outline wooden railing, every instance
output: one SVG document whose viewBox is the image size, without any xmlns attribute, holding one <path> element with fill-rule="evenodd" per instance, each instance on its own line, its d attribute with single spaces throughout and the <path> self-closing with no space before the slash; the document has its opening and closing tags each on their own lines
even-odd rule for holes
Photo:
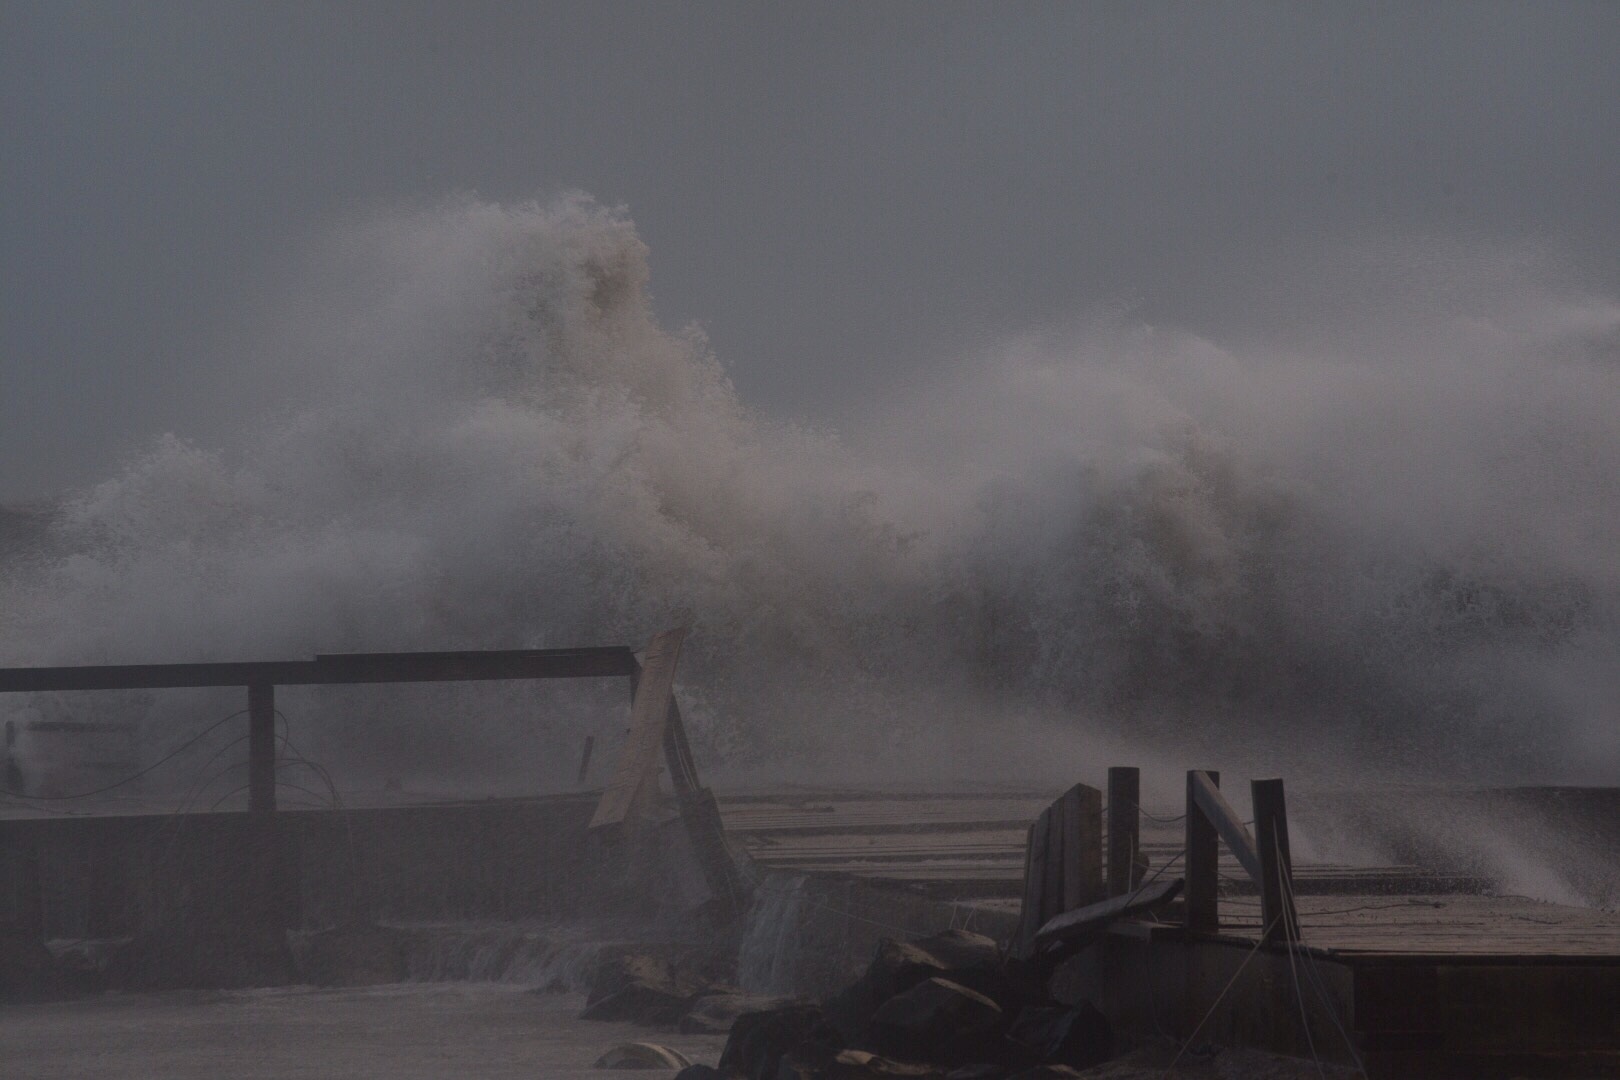
<svg viewBox="0 0 1620 1080">
<path fill-rule="evenodd" d="M 1186 826 L 1186 925 L 1189 931 L 1215 933 L 1219 928 L 1219 842 L 1224 842 L 1259 888 L 1262 902 L 1263 941 L 1298 941 L 1299 925 L 1293 902 L 1292 877 L 1283 782 L 1280 778 L 1251 781 L 1251 792 L 1258 841 L 1220 792 L 1218 771 L 1192 770 L 1187 773 Z"/>
<path fill-rule="evenodd" d="M 1060 941 L 1072 944 L 1109 921 L 1156 904 L 1161 907 L 1183 886 L 1183 879 L 1164 876 L 1169 864 L 1147 875 L 1147 864 L 1140 852 L 1140 773 L 1136 768 L 1116 767 L 1108 769 L 1106 871 L 1104 877 L 1102 792 L 1077 784 L 1041 814 L 1029 829 L 1021 919 L 1011 950 L 1026 958 Z M 1254 834 L 1221 794 L 1218 771 L 1198 770 L 1187 772 L 1184 858 L 1185 926 L 1193 934 L 1219 932 L 1219 846 L 1224 842 L 1260 889 L 1264 942 L 1297 942 L 1300 928 L 1294 906 L 1283 780 L 1254 780 L 1250 786 L 1256 819 Z"/>
<path fill-rule="evenodd" d="M 590 826 L 606 836 L 621 834 L 647 816 L 658 791 L 660 752 L 667 765 L 691 842 L 715 897 L 714 910 L 728 920 L 742 915 L 747 904 L 725 840 L 713 794 L 700 785 L 672 690 L 676 664 L 686 631 L 683 627 L 654 636 L 640 661 L 629 646 L 564 649 L 317 655 L 313 660 L 18 668 L 0 668 L 0 694 L 25 692 L 214 687 L 247 688 L 248 807 L 254 830 L 254 874 L 260 880 L 253 891 L 268 896 L 293 895 L 281 857 L 276 820 L 276 686 L 301 685 L 518 680 L 590 677 L 629 677 L 633 685 L 631 731 Z M 287 902 L 267 902 L 262 921 L 279 924 L 287 921 Z M 588 753 L 580 768 L 581 782 L 589 763 Z"/>
</svg>

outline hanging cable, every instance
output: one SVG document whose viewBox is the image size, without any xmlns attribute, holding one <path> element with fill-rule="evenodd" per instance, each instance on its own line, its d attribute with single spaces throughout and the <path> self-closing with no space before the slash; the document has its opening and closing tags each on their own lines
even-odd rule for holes
<svg viewBox="0 0 1620 1080">
<path fill-rule="evenodd" d="M 242 709 L 224 717 L 205 728 L 152 764 L 114 783 L 93 790 L 67 795 L 32 795 L 7 789 L 0 789 L 4 794 L 33 801 L 68 801 L 91 797 L 122 787 L 150 773 L 178 756 L 207 735 L 229 721 L 245 715 L 248 710 Z"/>
<path fill-rule="evenodd" d="M 1293 947 L 1300 948 L 1305 961 L 1304 966 L 1312 985 L 1334 1025 L 1344 1040 L 1347 1050 L 1363 1077 L 1368 1076 L 1365 1064 L 1339 1015 L 1339 1011 L 1327 990 L 1324 978 L 1316 968 L 1315 953 L 1296 942 Z M 1297 911 L 1294 888 L 1287 875 L 1283 875 L 1283 887 L 1288 899 L 1288 904 Z"/>
<path fill-rule="evenodd" d="M 1271 925 L 1266 927 L 1260 938 L 1249 951 L 1242 962 L 1222 989 L 1165 1070 L 1164 1078 L 1172 1075 L 1176 1066 L 1187 1052 L 1198 1035 L 1211 1018 L 1222 1001 L 1263 945 L 1266 933 L 1277 923 L 1274 918 Z"/>
</svg>

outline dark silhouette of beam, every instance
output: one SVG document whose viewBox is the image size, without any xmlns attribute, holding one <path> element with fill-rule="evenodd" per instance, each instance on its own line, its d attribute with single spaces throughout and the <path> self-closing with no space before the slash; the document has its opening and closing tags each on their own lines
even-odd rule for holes
<svg viewBox="0 0 1620 1080">
<path fill-rule="evenodd" d="M 303 661 L 263 661 L 177 664 L 100 665 L 58 667 L 0 668 L 0 692 L 148 689 L 269 685 L 300 685 L 502 680 L 626 676 L 634 672 L 636 663 L 632 650 L 626 646 L 569 649 L 330 654 Z"/>
</svg>

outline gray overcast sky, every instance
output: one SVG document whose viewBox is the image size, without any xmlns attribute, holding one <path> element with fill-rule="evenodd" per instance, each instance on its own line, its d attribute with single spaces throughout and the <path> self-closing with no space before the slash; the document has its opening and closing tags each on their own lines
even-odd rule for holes
<svg viewBox="0 0 1620 1080">
<path fill-rule="evenodd" d="M 834 417 L 845 403 L 1000 336 L 1101 303 L 1128 300 L 1148 319 L 1231 330 L 1267 317 L 1264 282 L 1233 292 L 1234 273 L 1286 248 L 1370 235 L 1409 235 L 1548 246 L 1594 289 L 1620 289 L 1620 4 L 1211 4 L 147 3 L 0 2 L 4 157 L 0 185 L 0 498 L 33 497 L 99 477 L 129 448 L 164 430 L 209 433 L 206 339 L 288 244 L 355 207 L 462 191 L 507 200 L 578 188 L 630 209 L 653 253 L 655 299 L 666 321 L 701 320 L 748 398 L 777 412 Z"/>
</svg>

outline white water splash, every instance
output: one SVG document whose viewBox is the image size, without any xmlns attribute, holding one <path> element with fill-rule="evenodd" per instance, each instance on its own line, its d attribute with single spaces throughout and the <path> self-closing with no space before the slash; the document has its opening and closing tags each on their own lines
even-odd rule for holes
<svg viewBox="0 0 1620 1080">
<path fill-rule="evenodd" d="M 801 930 L 809 903 L 805 877 L 779 874 L 765 874 L 755 884 L 755 899 L 746 919 L 738 956 L 738 983 L 744 993 L 765 995 L 789 996 L 800 992 Z"/>
<path fill-rule="evenodd" d="M 211 450 L 171 437 L 62 508 L 51 554 L 12 564 L 0 600 L 4 663 L 278 658 L 327 651 L 576 645 L 639 640 L 675 622 L 694 625 L 681 698 L 706 762 L 833 761 L 879 773 L 954 768 L 943 733 L 1078 729 L 1329 778 L 1348 768 L 1612 780 L 1620 765 L 1612 718 L 1620 711 L 1620 305 L 1542 283 L 1535 264 L 1434 260 L 1420 272 L 1449 286 L 1381 308 L 1388 325 L 1353 338 L 1299 331 L 1289 346 L 1235 346 L 1110 318 L 1010 345 L 836 436 L 761 417 L 741 400 L 699 333 L 661 329 L 648 302 L 646 252 L 625 216 L 577 198 L 540 206 L 464 202 L 382 216 L 334 235 L 280 319 L 244 350 L 267 412 L 238 448 Z M 557 717 L 523 757 L 573 767 L 582 714 L 617 725 L 623 689 L 423 688 L 307 691 L 292 704 L 314 752 L 340 767 L 494 774 L 509 766 L 514 717 Z M 163 738 L 237 702 L 198 697 L 99 699 L 98 708 L 145 713 Z M 1040 736 L 1007 736 L 985 768 L 1070 773 Z"/>
</svg>

